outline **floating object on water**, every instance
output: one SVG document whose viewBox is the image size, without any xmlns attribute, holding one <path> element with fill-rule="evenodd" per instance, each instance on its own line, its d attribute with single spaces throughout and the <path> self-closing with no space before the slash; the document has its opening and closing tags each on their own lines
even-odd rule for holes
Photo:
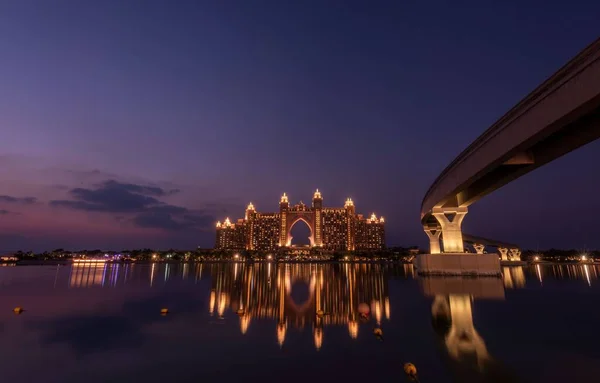
<svg viewBox="0 0 600 383">
<path fill-rule="evenodd" d="M 18 306 L 19 307 L 15 307 L 13 310 L 14 313 L 17 314 L 21 314 L 24 310 L 23 308 Z"/>
<path fill-rule="evenodd" d="M 167 315 L 169 312 L 170 311 L 166 308 L 162 308 L 160 311 L 160 314 L 163 315 Z"/>
<path fill-rule="evenodd" d="M 323 317 L 325 314 L 323 310 L 317 310 L 317 312 L 316 313 L 318 317 Z"/>
<path fill-rule="evenodd" d="M 368 304 L 364 303 L 360 303 L 358 306 L 358 311 L 361 315 L 368 316 L 369 312 L 370 314 L 370 309 Z"/>
<path fill-rule="evenodd" d="M 240 316 L 244 315 L 245 311 L 244 310 L 240 308 L 240 309 L 237 310 L 237 314 Z"/>
<path fill-rule="evenodd" d="M 380 340 L 383 340 L 383 332 L 381 328 L 376 328 L 373 330 L 373 334 Z"/>
<path fill-rule="evenodd" d="M 404 366 L 404 371 L 408 377 L 409 376 L 412 379 L 418 381 L 417 374 L 417 370 L 415 365 L 411 363 L 405 363 Z"/>
</svg>

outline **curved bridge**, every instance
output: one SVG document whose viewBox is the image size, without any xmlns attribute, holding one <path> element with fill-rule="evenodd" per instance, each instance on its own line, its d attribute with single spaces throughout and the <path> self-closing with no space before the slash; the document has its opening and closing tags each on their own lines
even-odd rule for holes
<svg viewBox="0 0 600 383">
<path fill-rule="evenodd" d="M 431 253 L 440 253 L 439 234 L 443 237 L 444 252 L 464 252 L 461 223 L 467 212 L 467 207 L 479 199 L 515 179 L 551 161 L 600 137 L 600 38 L 586 48 L 510 110 L 463 151 L 437 178 L 426 193 L 421 206 L 421 220 L 430 239 Z"/>
</svg>

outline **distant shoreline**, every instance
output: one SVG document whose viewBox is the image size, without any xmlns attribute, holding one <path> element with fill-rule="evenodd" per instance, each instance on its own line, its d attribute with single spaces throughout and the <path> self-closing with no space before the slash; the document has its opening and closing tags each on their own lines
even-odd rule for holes
<svg viewBox="0 0 600 383">
<path fill-rule="evenodd" d="M 159 261 L 143 260 L 145 261 L 127 262 L 107 262 L 104 264 L 113 264 L 126 265 L 141 264 L 145 265 L 156 264 L 186 264 L 199 263 L 210 264 L 229 263 L 260 264 L 264 263 L 281 264 L 304 264 L 308 263 L 319 264 L 399 264 L 412 265 L 412 262 L 408 262 L 400 260 L 359 260 L 355 261 L 351 260 L 346 261 L 342 260 L 328 260 L 324 261 L 306 260 L 287 260 L 269 261 L 265 260 L 253 261 L 215 260 L 191 261 L 176 261 L 167 260 Z M 17 262 L 5 262 L 4 265 L 25 266 L 52 266 L 57 265 L 66 266 L 73 265 L 72 260 L 22 260 Z M 540 261 L 536 262 L 529 262 L 525 265 L 502 265 L 505 267 L 513 267 L 520 266 L 522 267 L 540 265 L 545 266 L 568 265 L 600 265 L 600 262 L 589 262 L 583 263 L 575 261 L 560 262 L 546 261 Z M 82 263 L 80 265 L 91 265 L 95 263 Z"/>
</svg>

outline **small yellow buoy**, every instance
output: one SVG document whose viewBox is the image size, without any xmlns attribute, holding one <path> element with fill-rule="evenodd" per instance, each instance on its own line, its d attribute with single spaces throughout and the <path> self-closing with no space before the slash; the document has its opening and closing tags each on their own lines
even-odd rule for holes
<svg viewBox="0 0 600 383">
<path fill-rule="evenodd" d="M 415 365 L 411 363 L 405 363 L 404 366 L 404 371 L 408 376 L 412 378 L 416 377 L 417 373 L 417 370 Z"/>
<path fill-rule="evenodd" d="M 240 316 L 244 315 L 244 313 L 245 313 L 243 309 L 241 309 L 241 308 L 237 310 L 237 314 Z"/>
<path fill-rule="evenodd" d="M 375 328 L 373 331 L 374 335 L 379 337 L 383 336 L 383 332 L 381 328 Z"/>
<path fill-rule="evenodd" d="M 170 311 L 166 308 L 162 308 L 160 311 L 160 314 L 163 315 L 167 315 L 169 312 Z"/>
<path fill-rule="evenodd" d="M 324 316 L 324 311 L 322 310 L 317 310 L 316 314 L 317 314 L 318 317 L 320 317 Z"/>
<path fill-rule="evenodd" d="M 15 307 L 13 310 L 14 313 L 16 314 L 20 314 L 24 311 L 22 307 Z"/>
</svg>

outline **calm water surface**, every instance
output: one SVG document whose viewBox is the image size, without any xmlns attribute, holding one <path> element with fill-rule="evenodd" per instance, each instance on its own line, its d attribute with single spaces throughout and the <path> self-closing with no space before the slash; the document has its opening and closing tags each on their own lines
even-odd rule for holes
<svg viewBox="0 0 600 383">
<path fill-rule="evenodd" d="M 0 344 L 3 377 L 5 381 L 82 382 L 231 382 L 241 380 L 255 382 L 407 382 L 401 367 L 407 360 L 418 366 L 420 382 L 595 382 L 600 375 L 600 283 L 598 266 L 540 266 L 505 268 L 502 279 L 421 279 L 409 265 L 323 264 L 154 264 L 79 266 L 24 266 L 0 268 Z M 23 306 L 26 311 L 21 316 L 11 313 L 14 306 Z M 375 327 L 383 330 L 382 340 L 373 334 Z M 160 308 L 169 308 L 170 314 L 161 317 Z"/>
</svg>

